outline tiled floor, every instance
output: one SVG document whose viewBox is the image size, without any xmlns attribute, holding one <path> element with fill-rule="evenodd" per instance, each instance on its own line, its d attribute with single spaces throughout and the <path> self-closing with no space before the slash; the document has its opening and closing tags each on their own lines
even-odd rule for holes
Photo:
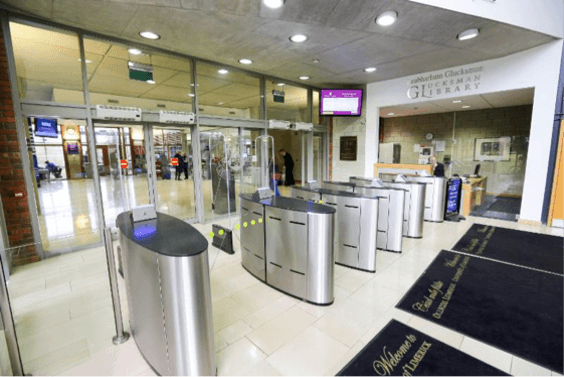
<svg viewBox="0 0 564 377">
<path fill-rule="evenodd" d="M 399 254 L 377 251 L 377 274 L 366 273 L 335 265 L 335 304 L 326 307 L 314 306 L 287 296 L 265 285 L 247 273 L 240 265 L 239 232 L 234 230 L 235 255 L 229 255 L 211 246 L 209 250 L 216 353 L 215 360 L 219 375 L 334 375 L 370 341 L 391 318 L 407 324 L 508 373 L 520 375 L 551 375 L 550 371 L 470 338 L 394 308 L 395 304 L 406 292 L 441 249 L 449 249 L 474 222 L 543 233 L 562 235 L 562 230 L 524 225 L 496 220 L 470 217 L 461 223 L 425 223 L 423 239 L 404 239 L 404 252 Z M 132 340 L 120 346 L 112 346 L 111 339 L 114 329 L 104 252 L 99 248 L 57 257 L 16 271 L 9 285 L 26 372 L 36 375 L 53 374 L 78 375 L 153 375 Z M 196 228 L 206 235 L 211 231 L 211 224 L 197 224 Z M 127 315 L 124 286 L 120 284 L 125 319 Z"/>
</svg>

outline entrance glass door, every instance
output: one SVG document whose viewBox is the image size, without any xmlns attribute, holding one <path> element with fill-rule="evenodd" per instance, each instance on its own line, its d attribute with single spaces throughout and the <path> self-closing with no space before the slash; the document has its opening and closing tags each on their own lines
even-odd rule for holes
<svg viewBox="0 0 564 377">
<path fill-rule="evenodd" d="M 316 180 L 318 182 L 323 182 L 324 176 L 324 157 L 323 138 L 323 134 L 314 134 L 313 137 L 313 180 Z"/>
<path fill-rule="evenodd" d="M 176 217 L 183 220 L 196 218 L 195 205 L 195 193 L 193 169 L 191 127 L 176 128 L 170 127 L 154 126 L 152 130 L 153 134 L 153 144 L 156 172 L 157 202 L 157 211 Z M 173 165 L 173 158 L 177 159 L 178 165 Z"/>
</svg>

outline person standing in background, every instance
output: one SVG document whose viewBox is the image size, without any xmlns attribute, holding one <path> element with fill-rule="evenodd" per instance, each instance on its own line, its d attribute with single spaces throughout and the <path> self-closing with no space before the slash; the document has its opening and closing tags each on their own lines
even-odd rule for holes
<svg viewBox="0 0 564 377">
<path fill-rule="evenodd" d="M 180 152 L 176 152 L 176 153 L 174 156 L 174 158 L 176 158 L 178 162 L 178 166 L 177 164 L 175 171 L 175 179 L 177 180 L 181 180 L 181 174 L 183 170 L 183 160 L 181 155 Z"/>
<path fill-rule="evenodd" d="M 429 158 L 429 162 L 432 166 L 432 171 L 434 176 L 439 177 L 444 177 L 445 175 L 444 169 L 444 165 L 438 162 L 435 156 L 430 156 Z"/>
<path fill-rule="evenodd" d="M 284 166 L 286 167 L 285 180 L 285 185 L 290 186 L 295 184 L 294 178 L 293 175 L 293 170 L 294 164 L 292 156 L 283 149 L 280 149 L 279 152 L 282 155 L 284 159 Z"/>
<path fill-rule="evenodd" d="M 184 175 L 185 175 L 185 179 L 187 179 L 189 178 L 188 171 L 189 165 L 189 161 L 186 152 L 184 152 L 182 156 L 182 158 L 183 166 L 182 164 Z"/>
</svg>

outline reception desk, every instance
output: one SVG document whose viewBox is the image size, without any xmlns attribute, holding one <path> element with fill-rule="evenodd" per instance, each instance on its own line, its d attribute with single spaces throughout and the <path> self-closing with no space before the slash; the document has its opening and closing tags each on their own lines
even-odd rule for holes
<svg viewBox="0 0 564 377">
<path fill-rule="evenodd" d="M 208 254 L 208 242 L 200 232 L 185 222 L 159 212 L 156 219 L 133 223 L 130 211 L 119 215 L 116 221 L 118 227 L 129 310 L 129 320 L 133 337 L 141 353 L 153 369 L 160 375 L 216 375 L 214 360 L 214 339 Z"/>
<path fill-rule="evenodd" d="M 477 206 L 483 204 L 485 198 L 487 185 L 487 177 L 480 177 L 478 178 L 467 178 L 465 182 L 463 182 L 462 187 L 462 205 L 461 214 L 464 216 L 468 216 L 473 209 Z"/>
<path fill-rule="evenodd" d="M 378 210 L 380 196 L 369 196 L 343 191 L 336 191 L 322 188 L 314 189 L 292 186 L 291 191 L 291 196 L 302 200 L 321 201 L 326 205 L 336 208 L 334 246 L 337 264 L 368 272 L 376 272 L 376 266 Z"/>
<path fill-rule="evenodd" d="M 275 197 L 261 200 L 257 193 L 250 195 L 240 195 L 241 219 L 241 241 L 242 265 L 247 271 L 260 280 L 273 287 L 290 295 L 317 305 L 331 305 L 334 300 L 334 251 L 333 238 L 335 209 L 331 207 L 293 198 Z"/>
</svg>

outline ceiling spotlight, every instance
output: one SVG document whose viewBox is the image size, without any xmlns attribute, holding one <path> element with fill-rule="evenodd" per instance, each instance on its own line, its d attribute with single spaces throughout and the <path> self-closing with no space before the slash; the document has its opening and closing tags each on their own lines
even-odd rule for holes
<svg viewBox="0 0 564 377">
<path fill-rule="evenodd" d="M 224 69 L 220 69 L 219 71 L 218 69 L 218 73 L 223 75 L 228 73 L 228 70 Z"/>
<path fill-rule="evenodd" d="M 478 36 L 480 31 L 478 28 L 470 28 L 472 29 L 468 29 L 458 34 L 457 39 L 461 41 L 466 40 L 468 40 L 474 38 Z"/>
<path fill-rule="evenodd" d="M 268 7 L 274 9 L 280 8 L 283 4 L 284 5 L 285 0 L 263 0 L 263 4 Z"/>
<path fill-rule="evenodd" d="M 142 51 L 136 48 L 132 48 L 128 49 L 128 51 L 129 53 L 134 55 L 138 55 L 142 54 Z"/>
<path fill-rule="evenodd" d="M 308 37 L 302 34 L 298 34 L 294 35 L 289 38 L 292 42 L 297 43 L 301 43 L 307 40 L 308 38 Z"/>
<path fill-rule="evenodd" d="M 92 61 L 88 59 L 85 59 L 85 63 L 88 64 L 92 63 Z M 82 61 L 82 59 L 78 58 L 78 61 Z"/>
<path fill-rule="evenodd" d="M 452 103 L 460 103 L 463 101 L 461 100 L 456 100 L 452 101 Z"/>
<path fill-rule="evenodd" d="M 195 97 L 195 94 L 191 93 L 189 93 L 188 96 L 191 97 Z"/>
<path fill-rule="evenodd" d="M 311 78 L 308 76 L 299 76 L 299 79 L 302 80 L 307 80 Z"/>
<path fill-rule="evenodd" d="M 463 108 L 469 108 L 472 106 L 466 105 L 464 106 L 461 107 Z"/>
<path fill-rule="evenodd" d="M 218 105 L 222 105 L 225 103 L 223 102 L 219 102 Z"/>
<path fill-rule="evenodd" d="M 386 115 L 391 116 L 395 115 L 395 113 L 391 112 Z"/>
<path fill-rule="evenodd" d="M 318 59 L 313 59 L 312 62 L 317 64 L 318 63 L 321 61 Z"/>
<path fill-rule="evenodd" d="M 139 35 L 147 39 L 156 40 L 161 38 L 160 35 L 150 31 L 142 31 L 144 32 L 140 32 Z"/>
<path fill-rule="evenodd" d="M 278 83 L 277 86 L 285 86 L 285 83 Z"/>
<path fill-rule="evenodd" d="M 244 59 L 239 59 L 239 61 L 238 62 L 242 64 L 248 65 L 252 64 L 252 60 L 243 58 Z"/>
<path fill-rule="evenodd" d="M 388 26 L 393 24 L 397 20 L 398 14 L 396 11 L 387 11 L 382 13 L 377 17 L 375 21 L 378 25 L 383 26 Z"/>
<path fill-rule="evenodd" d="M 375 71 L 378 69 L 375 67 L 367 67 L 369 68 L 365 68 L 364 71 L 368 73 L 370 73 Z"/>
<path fill-rule="evenodd" d="M 154 80 L 150 79 L 146 81 L 148 84 L 155 84 L 156 82 Z"/>
</svg>

